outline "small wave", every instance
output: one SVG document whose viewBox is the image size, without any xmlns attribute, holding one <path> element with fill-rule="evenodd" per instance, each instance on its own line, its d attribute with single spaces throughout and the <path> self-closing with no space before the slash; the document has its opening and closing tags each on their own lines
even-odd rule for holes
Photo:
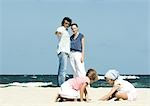
<svg viewBox="0 0 150 106">
<path fill-rule="evenodd" d="M 128 75 L 126 76 L 121 76 L 118 78 L 125 79 L 139 79 L 140 77 L 132 75 Z M 100 80 L 104 80 L 105 79 L 104 76 L 98 76 L 99 81 Z"/>
<path fill-rule="evenodd" d="M 42 87 L 51 86 L 54 84 L 51 82 L 32 82 L 24 83 L 16 82 L 12 82 L 14 83 L 4 84 L 0 84 L 1 89 L 3 87 L 15 86 L 22 87 Z"/>
<path fill-rule="evenodd" d="M 36 79 L 38 77 L 36 76 L 31 76 L 31 78 Z"/>
<path fill-rule="evenodd" d="M 127 79 L 139 79 L 140 77 L 132 75 L 128 75 L 130 76 L 121 76 L 118 78 Z"/>
</svg>

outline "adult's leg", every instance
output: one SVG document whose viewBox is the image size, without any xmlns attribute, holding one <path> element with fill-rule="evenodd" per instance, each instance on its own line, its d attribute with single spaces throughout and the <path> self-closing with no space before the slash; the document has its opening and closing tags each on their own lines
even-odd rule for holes
<svg viewBox="0 0 150 106">
<path fill-rule="evenodd" d="M 81 63 L 81 55 L 83 55 L 79 52 L 76 52 L 75 54 L 75 58 L 76 68 L 78 76 L 85 76 L 86 74 L 84 63 L 85 62 Z"/>
<path fill-rule="evenodd" d="M 59 55 L 58 53 L 59 62 L 58 75 L 58 86 L 59 86 L 63 83 L 65 82 L 66 76 L 67 64 L 68 58 L 68 54 L 67 54 L 63 52 L 62 51 Z"/>
<path fill-rule="evenodd" d="M 75 56 L 75 52 L 71 52 L 70 55 L 70 63 L 73 70 L 73 77 L 77 77 L 78 76 L 76 67 Z"/>
</svg>

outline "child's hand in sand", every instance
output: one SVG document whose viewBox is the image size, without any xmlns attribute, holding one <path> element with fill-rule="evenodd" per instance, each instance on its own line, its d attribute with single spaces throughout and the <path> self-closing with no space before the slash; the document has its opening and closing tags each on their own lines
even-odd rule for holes
<svg viewBox="0 0 150 106">
<path fill-rule="evenodd" d="M 102 97 L 98 100 L 104 101 L 107 101 L 113 98 L 112 96 L 106 95 Z"/>
</svg>

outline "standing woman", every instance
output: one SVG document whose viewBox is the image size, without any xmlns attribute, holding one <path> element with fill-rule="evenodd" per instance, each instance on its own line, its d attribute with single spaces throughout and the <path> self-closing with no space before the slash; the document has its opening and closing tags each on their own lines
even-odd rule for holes
<svg viewBox="0 0 150 106">
<path fill-rule="evenodd" d="M 84 76 L 86 75 L 84 63 L 84 35 L 80 33 L 79 32 L 78 25 L 75 23 L 74 22 L 71 26 L 71 27 L 73 34 L 70 38 L 71 44 L 70 52 L 71 50 L 70 57 L 70 62 L 74 72 L 73 76 L 75 77 Z"/>
</svg>

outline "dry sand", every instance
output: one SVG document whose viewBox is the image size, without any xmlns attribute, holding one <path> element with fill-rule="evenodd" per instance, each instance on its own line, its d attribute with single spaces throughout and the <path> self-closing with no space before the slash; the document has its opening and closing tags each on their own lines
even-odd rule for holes
<svg viewBox="0 0 150 106">
<path fill-rule="evenodd" d="M 104 95 L 108 92 L 109 92 L 110 88 L 90 88 L 89 93 L 89 95 L 92 100 L 91 102 L 55 102 L 56 95 L 57 95 L 58 90 L 57 86 L 56 88 L 47 87 L 49 88 L 33 87 L 8 87 L 4 88 L 0 88 L 0 106 L 150 106 L 149 102 L 150 98 L 150 89 L 148 88 L 137 88 L 138 96 L 136 101 L 111 101 L 113 100 L 107 101 L 98 101 L 98 99 Z"/>
</svg>

